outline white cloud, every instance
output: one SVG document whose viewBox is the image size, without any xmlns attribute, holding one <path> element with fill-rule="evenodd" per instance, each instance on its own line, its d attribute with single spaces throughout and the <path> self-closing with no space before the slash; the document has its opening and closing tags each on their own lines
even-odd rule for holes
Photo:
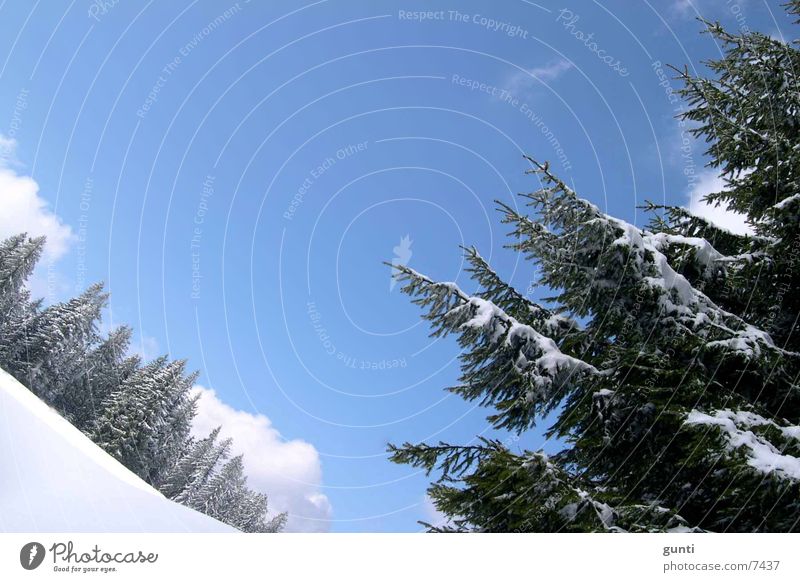
<svg viewBox="0 0 800 582">
<path fill-rule="evenodd" d="M 432 499 L 426 494 L 422 503 L 423 514 L 422 521 L 423 521 L 435 527 L 444 527 L 453 525 L 451 519 L 443 513 L 437 509 Z"/>
<path fill-rule="evenodd" d="M 445 525 L 448 521 L 447 517 L 435 507 L 432 499 L 426 494 L 422 505 L 423 511 L 423 516 L 422 520 L 436 527 Z"/>
<path fill-rule="evenodd" d="M 699 15 L 708 18 L 712 20 L 726 14 L 741 14 L 742 9 L 748 4 L 748 0 L 673 0 L 671 8 L 678 16 L 695 18 Z M 719 12 L 723 9 L 727 10 L 724 12 Z"/>
<path fill-rule="evenodd" d="M 15 153 L 16 147 L 16 141 L 12 138 L 7 137 L 0 133 L 0 167 L 6 166 L 10 163 L 16 163 Z"/>
<path fill-rule="evenodd" d="M 57 278 L 53 272 L 52 265 L 67 253 L 75 238 L 74 234 L 70 226 L 63 223 L 59 217 L 50 209 L 48 202 L 39 195 L 39 184 L 29 176 L 20 175 L 15 168 L 19 165 L 15 158 L 16 141 L 0 134 L 0 218 L 0 240 L 26 231 L 31 236 L 47 236 L 47 242 L 42 259 L 28 285 L 36 295 L 45 295 L 44 290 L 52 287 Z"/>
<path fill-rule="evenodd" d="M 131 342 L 129 353 L 132 355 L 138 355 L 144 361 L 151 361 L 162 354 L 159 342 L 155 337 L 141 333 L 138 333 L 136 337 Z"/>
<path fill-rule="evenodd" d="M 198 385 L 193 389 L 201 395 L 192 431 L 197 436 L 204 437 L 216 427 L 222 426 L 220 437 L 233 439 L 233 454 L 242 454 L 249 486 L 268 495 L 271 511 L 289 511 L 288 531 L 327 531 L 332 512 L 329 500 L 320 490 L 322 475 L 319 453 L 313 445 L 301 440 L 284 440 L 266 416 L 235 409 L 220 400 L 215 391 Z"/>
<path fill-rule="evenodd" d="M 509 92 L 516 95 L 538 85 L 540 81 L 545 82 L 552 81 L 558 78 L 573 67 L 571 63 L 563 59 L 559 59 L 540 67 L 535 67 L 527 70 L 526 72 L 518 71 L 510 76 L 506 83 Z"/>
<path fill-rule="evenodd" d="M 672 5 L 673 10 L 678 13 L 682 15 L 694 14 L 696 9 L 698 8 L 698 0 L 675 0 Z"/>
<path fill-rule="evenodd" d="M 713 169 L 708 169 L 700 173 L 689 194 L 688 210 L 693 213 L 717 225 L 737 234 L 753 234 L 752 228 L 746 224 L 744 215 L 727 209 L 724 205 L 718 206 L 706 203 L 702 200 L 706 194 L 718 192 L 725 189 L 725 183 Z"/>
<path fill-rule="evenodd" d="M 572 68 L 573 64 L 563 59 L 554 61 L 542 67 L 538 67 L 528 70 L 532 75 L 539 78 L 544 81 L 553 80 L 561 76 L 565 72 Z"/>
</svg>

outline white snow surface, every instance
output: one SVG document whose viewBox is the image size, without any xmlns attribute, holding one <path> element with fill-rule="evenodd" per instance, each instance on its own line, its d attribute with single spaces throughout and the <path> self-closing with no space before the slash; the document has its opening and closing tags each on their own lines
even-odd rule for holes
<svg viewBox="0 0 800 582">
<path fill-rule="evenodd" d="M 237 530 L 214 519 L 169 500 L 118 462 L 6 372 L 0 369 L 0 532 L 233 532 Z"/>
</svg>

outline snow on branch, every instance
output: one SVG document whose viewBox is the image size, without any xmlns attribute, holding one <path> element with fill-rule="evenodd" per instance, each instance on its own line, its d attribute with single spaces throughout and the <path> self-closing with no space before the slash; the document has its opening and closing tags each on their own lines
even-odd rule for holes
<svg viewBox="0 0 800 582">
<path fill-rule="evenodd" d="M 534 193 L 526 195 L 544 223 L 553 225 L 561 231 L 556 242 L 549 240 L 546 247 L 534 238 L 516 246 L 534 255 L 548 273 L 548 281 L 556 285 L 570 287 L 575 299 L 585 305 L 587 293 L 618 289 L 623 284 L 644 285 L 656 294 L 659 319 L 672 318 L 696 335 L 706 340 L 709 348 L 730 350 L 748 358 L 755 357 L 766 351 L 789 355 L 774 344 L 769 334 L 749 324 L 738 316 L 722 309 L 673 268 L 663 252 L 665 245 L 678 243 L 693 246 L 698 260 L 710 265 L 725 258 L 712 245 L 702 238 L 653 233 L 601 212 L 594 204 L 579 198 L 575 192 L 550 172 L 548 166 L 527 158 L 536 168 L 531 171 L 543 176 L 546 186 Z M 618 300 L 616 292 L 596 298 L 609 304 L 592 307 L 606 310 Z M 507 221 L 519 224 L 523 218 L 519 214 L 507 212 Z M 565 270 L 565 258 L 570 259 L 569 270 Z M 612 253 L 613 249 L 624 249 L 624 253 Z M 582 292 L 575 291 L 575 286 L 582 286 Z"/>
<path fill-rule="evenodd" d="M 425 317 L 432 322 L 434 337 L 456 333 L 462 346 L 476 348 L 461 353 L 462 369 L 461 384 L 452 389 L 469 400 L 481 399 L 481 405 L 496 407 L 501 412 L 488 418 L 499 428 L 524 429 L 531 425 L 539 412 L 550 409 L 559 398 L 558 389 L 568 382 L 585 373 L 599 373 L 594 366 L 562 352 L 554 340 L 527 323 L 521 322 L 492 301 L 479 296 L 469 296 L 454 282 L 438 283 L 406 266 L 396 266 L 399 278 L 406 283 L 402 291 L 415 297 L 414 302 L 429 309 Z"/>
<path fill-rule="evenodd" d="M 743 449 L 748 458 L 747 464 L 763 474 L 774 474 L 779 477 L 800 480 L 800 459 L 783 453 L 762 435 L 754 433 L 751 429 L 755 427 L 768 426 L 779 430 L 786 439 L 800 439 L 800 426 L 781 427 L 774 422 L 751 412 L 745 411 L 718 410 L 711 415 L 694 410 L 687 415 L 685 424 L 711 426 L 718 427 L 724 435 L 729 450 Z"/>
<path fill-rule="evenodd" d="M 562 369 L 598 372 L 593 366 L 581 360 L 565 354 L 560 351 L 553 339 L 540 333 L 530 326 L 519 322 L 489 300 L 473 296 L 450 312 L 456 319 L 464 319 L 460 327 L 481 330 L 492 344 L 496 344 L 502 339 L 508 346 L 521 345 L 516 363 L 518 370 L 523 373 L 534 365 L 551 377 Z M 470 312 L 466 317 L 462 317 L 462 312 Z"/>
<path fill-rule="evenodd" d="M 681 235 L 675 235 L 664 233 L 655 233 L 650 237 L 654 245 L 657 249 L 662 250 L 670 245 L 683 245 L 691 247 L 695 249 L 695 259 L 707 270 L 713 267 L 719 261 L 725 258 L 710 242 L 703 238 L 697 237 L 689 237 Z"/>
<path fill-rule="evenodd" d="M 785 198 L 779 202 L 773 205 L 772 208 L 779 211 L 783 211 L 789 209 L 790 206 L 795 205 L 800 201 L 800 193 L 796 193 Z"/>
<path fill-rule="evenodd" d="M 473 246 L 464 249 L 470 266 L 467 270 L 475 280 L 479 282 L 483 290 L 477 296 L 491 300 L 509 315 L 527 322 L 547 335 L 558 341 L 565 335 L 571 331 L 581 331 L 578 322 L 555 311 L 545 308 L 529 299 L 520 293 L 511 285 L 503 281 Z"/>
</svg>

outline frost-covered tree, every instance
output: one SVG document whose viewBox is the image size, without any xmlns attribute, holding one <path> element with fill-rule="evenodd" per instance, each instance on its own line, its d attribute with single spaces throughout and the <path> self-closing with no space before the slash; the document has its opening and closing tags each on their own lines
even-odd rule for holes
<svg viewBox="0 0 800 582">
<path fill-rule="evenodd" d="M 191 506 L 223 460 L 227 459 L 232 441 L 228 439 L 217 442 L 221 428 L 217 427 L 207 438 L 188 441 L 183 454 L 178 461 L 165 476 L 160 486 L 160 490 L 168 497 L 174 500 Z"/>
<path fill-rule="evenodd" d="M 0 242 L 0 362 L 6 370 L 14 375 L 50 404 L 62 409 L 56 402 L 65 396 L 65 392 L 83 364 L 88 352 L 99 338 L 97 331 L 101 311 L 108 299 L 101 285 L 92 286 L 78 297 L 67 302 L 53 305 L 43 309 L 40 301 L 31 301 L 29 292 L 24 286 L 42 252 L 45 242 L 43 237 L 31 239 L 22 234 Z"/>
<path fill-rule="evenodd" d="M 103 412 L 94 422 L 89 434 L 94 441 L 135 473 L 150 483 L 157 483 L 159 479 L 177 460 L 184 444 L 188 438 L 191 419 L 194 413 L 194 402 L 189 393 L 197 374 L 185 374 L 185 361 L 170 361 L 165 357 L 160 357 L 137 370 L 124 381 L 120 389 L 110 396 L 105 403 Z"/>
<path fill-rule="evenodd" d="M 129 327 L 123 326 L 111 331 L 96 347 L 89 349 L 85 357 L 80 359 L 81 365 L 77 373 L 66 385 L 52 405 L 81 430 L 87 431 L 103 411 L 104 401 L 120 390 L 123 384 L 140 365 L 140 359 L 138 355 L 128 356 L 132 331 Z"/>
<path fill-rule="evenodd" d="M 43 250 L 44 238 L 29 239 L 24 233 L 0 242 L 0 362 L 8 362 L 21 357 L 23 343 L 28 331 L 31 318 L 39 308 L 39 304 L 31 303 L 29 291 L 24 287 L 24 283 L 31 274 Z"/>
<path fill-rule="evenodd" d="M 210 516 L 232 525 L 246 532 L 259 533 L 268 533 L 280 531 L 286 522 L 286 514 L 282 513 L 272 518 L 268 518 L 268 505 L 266 495 L 247 488 L 247 479 L 244 474 L 242 456 L 238 455 L 227 461 L 217 470 L 206 476 L 206 481 L 188 505 Z"/>
<path fill-rule="evenodd" d="M 99 339 L 98 328 L 102 310 L 107 304 L 108 294 L 104 292 L 102 283 L 91 286 L 79 296 L 68 301 L 54 304 L 41 310 L 34 305 L 29 311 L 30 315 L 18 340 L 6 363 L 7 371 L 22 381 L 35 393 L 48 403 L 53 404 L 63 393 L 66 386 L 79 373 L 88 351 Z"/>
<path fill-rule="evenodd" d="M 248 488 L 243 471 L 242 457 L 238 456 L 229 460 L 232 439 L 218 441 L 220 428 L 216 428 L 207 438 L 190 441 L 183 455 L 165 477 L 159 489 L 168 497 L 247 532 L 266 533 L 280 531 L 287 520 L 285 512 L 269 518 L 267 496 Z"/>
<path fill-rule="evenodd" d="M 23 233 L 0 242 L 0 321 L 4 326 L 16 306 L 29 300 L 29 295 L 25 294 L 24 283 L 31 274 L 43 250 L 44 242 L 44 237 L 30 239 Z"/>
<path fill-rule="evenodd" d="M 472 247 L 465 252 L 478 292 L 467 293 L 454 283 L 437 282 L 405 266 L 394 266 L 404 289 L 425 311 L 435 336 L 456 335 L 462 348 L 460 383 L 449 390 L 492 410 L 487 420 L 496 428 L 522 434 L 553 412 L 555 420 L 546 433 L 564 444 L 560 453 L 514 452 L 499 439 L 479 439 L 467 445 L 411 443 L 390 447 L 393 460 L 436 472 L 428 495 L 449 521 L 434 531 L 795 531 L 800 523 L 800 358 L 795 328 L 798 317 L 798 238 L 800 130 L 799 49 L 757 33 L 734 36 L 709 22 L 709 31 L 726 47 L 723 59 L 709 63 L 715 76 L 706 80 L 682 74 L 689 107 L 685 117 L 697 124 L 696 134 L 708 140 L 710 162 L 726 179 L 726 190 L 708 198 L 746 215 L 755 234 L 736 236 L 680 208 L 649 207 L 657 216 L 643 229 L 608 215 L 573 191 L 544 165 L 528 159 L 541 187 L 523 197 L 528 210 L 523 213 L 501 203 L 502 222 L 511 225 L 512 247 L 532 262 L 539 284 L 554 294 L 541 306 L 506 283 Z M 800 13 L 800 1 L 793 1 L 789 10 Z"/>
</svg>

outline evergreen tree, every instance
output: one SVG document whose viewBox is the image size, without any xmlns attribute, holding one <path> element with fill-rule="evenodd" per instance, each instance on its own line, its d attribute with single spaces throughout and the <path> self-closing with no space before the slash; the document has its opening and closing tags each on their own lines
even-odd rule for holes
<svg viewBox="0 0 800 582">
<path fill-rule="evenodd" d="M 152 452 L 154 468 L 151 472 L 148 480 L 157 488 L 168 472 L 179 460 L 183 455 L 190 437 L 192 421 L 196 414 L 196 402 L 200 395 L 192 396 L 190 392 L 199 375 L 196 371 L 185 376 L 183 370 L 186 361 L 180 361 L 181 367 L 180 372 L 173 372 L 166 399 L 163 405 L 163 412 L 155 428 L 153 438 L 156 445 Z"/>
<path fill-rule="evenodd" d="M 191 506 L 202 489 L 207 485 L 208 481 L 222 461 L 227 458 L 232 441 L 228 438 L 217 444 L 220 428 L 218 426 L 208 437 L 198 440 L 190 440 L 182 456 L 166 475 L 160 487 L 161 491 L 168 497 L 174 500 Z"/>
<path fill-rule="evenodd" d="M 794 351 L 800 351 L 800 340 L 792 331 L 800 304 L 800 297 L 794 292 L 800 282 L 796 260 L 799 247 L 798 224 L 800 217 L 800 153 L 797 148 L 800 129 L 800 52 L 797 41 L 788 45 L 763 34 L 732 35 L 716 23 L 707 23 L 709 30 L 725 49 L 723 58 L 708 63 L 716 77 L 709 79 L 691 77 L 684 70 L 679 77 L 685 82 L 682 94 L 691 106 L 682 118 L 695 124 L 694 135 L 709 142 L 710 166 L 719 170 L 726 185 L 724 190 L 708 195 L 708 202 L 722 205 L 746 215 L 756 236 L 732 238 L 724 253 L 732 258 L 723 265 L 725 278 L 708 292 L 726 308 L 745 313 L 753 324 L 769 332 L 776 343 Z M 668 225 L 678 234 L 690 235 L 709 226 L 702 221 L 681 216 L 672 208 Z M 790 13 L 800 16 L 800 1 L 794 0 L 787 5 Z"/>
<path fill-rule="evenodd" d="M 495 428 L 521 434 L 553 411 L 558 415 L 547 433 L 565 445 L 556 455 L 527 451 L 515 453 L 500 439 L 481 439 L 465 447 L 446 443 L 391 446 L 392 460 L 438 472 L 428 494 L 450 521 L 433 531 L 795 531 L 800 523 L 800 357 L 793 329 L 800 313 L 797 294 L 798 190 L 798 118 L 800 55 L 798 49 L 757 33 L 733 35 L 708 22 L 708 30 L 726 46 L 723 58 L 709 64 L 716 77 L 706 80 L 682 74 L 690 108 L 685 115 L 709 143 L 710 165 L 721 170 L 727 189 L 708 198 L 746 215 L 756 234 L 737 237 L 680 208 L 648 207 L 657 214 L 645 230 L 607 215 L 575 193 L 543 164 L 528 159 L 542 187 L 524 196 L 528 213 L 500 204 L 504 223 L 511 225 L 512 247 L 534 263 L 539 284 L 553 290 L 552 309 L 531 301 L 502 280 L 473 248 L 465 250 L 471 275 L 481 290 L 470 295 L 453 283 L 439 283 L 404 266 L 394 267 L 404 289 L 425 311 L 435 336 L 458 335 L 462 375 L 452 391 L 493 410 L 488 419 Z M 788 7 L 799 14 L 799 0 Z"/>
<path fill-rule="evenodd" d="M 280 514 L 271 520 L 267 520 L 267 496 L 247 488 L 243 468 L 242 455 L 229 459 L 208 481 L 191 506 L 210 516 L 232 525 L 245 532 L 268 533 L 279 531 L 285 523 L 286 518 L 285 514 Z"/>
<path fill-rule="evenodd" d="M 42 253 L 45 239 L 42 237 L 31 239 L 23 233 L 0 242 L 0 326 L 6 323 L 9 314 L 17 304 L 28 301 L 28 295 L 22 295 L 24 283 L 30 275 Z"/>
<path fill-rule="evenodd" d="M 0 363 L 9 370 L 11 361 L 16 358 L 27 334 L 31 318 L 39 308 L 39 304 L 31 303 L 29 291 L 24 288 L 24 283 L 32 272 L 42 252 L 44 245 L 44 238 L 29 239 L 24 233 L 0 242 Z"/>
<path fill-rule="evenodd" d="M 79 372 L 67 385 L 52 405 L 80 429 L 86 431 L 90 429 L 94 420 L 98 418 L 103 411 L 102 402 L 120 390 L 124 382 L 141 365 L 139 356 L 127 356 L 132 332 L 130 328 L 123 326 L 114 330 L 98 345 L 90 350 L 82 360 Z"/>
<path fill-rule="evenodd" d="M 280 514 L 268 520 L 268 504 L 266 495 L 247 488 L 241 456 L 228 460 L 232 441 L 228 439 L 217 442 L 221 428 L 216 428 L 208 437 L 190 442 L 184 454 L 166 476 L 160 488 L 167 497 L 198 510 L 247 532 L 266 533 L 280 531 L 285 523 L 287 514 Z"/>
<path fill-rule="evenodd" d="M 97 328 L 100 321 L 102 309 L 107 305 L 108 294 L 104 292 L 102 284 L 95 284 L 76 298 L 41 309 L 34 307 L 22 333 L 6 361 L 7 371 L 23 382 L 36 394 L 51 405 L 61 396 L 67 385 L 78 375 L 88 351 L 99 339 Z"/>
<path fill-rule="evenodd" d="M 185 361 L 168 361 L 166 357 L 160 357 L 134 372 L 104 404 L 102 415 L 97 418 L 89 434 L 93 440 L 139 476 L 150 483 L 155 483 L 160 473 L 171 466 L 170 461 L 175 462 L 180 447 L 188 437 L 189 425 L 194 406 L 188 394 L 196 375 L 185 376 Z"/>
</svg>

